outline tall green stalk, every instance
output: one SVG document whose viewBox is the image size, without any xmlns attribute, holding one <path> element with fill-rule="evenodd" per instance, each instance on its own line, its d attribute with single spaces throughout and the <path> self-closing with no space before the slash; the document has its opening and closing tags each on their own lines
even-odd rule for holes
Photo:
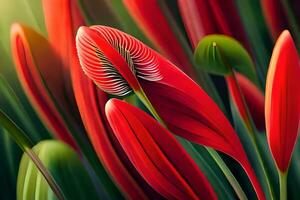
<svg viewBox="0 0 300 200">
<path fill-rule="evenodd" d="M 287 200 L 287 172 L 281 172 L 279 169 L 278 171 L 279 176 L 280 190 L 280 200 Z"/>
</svg>

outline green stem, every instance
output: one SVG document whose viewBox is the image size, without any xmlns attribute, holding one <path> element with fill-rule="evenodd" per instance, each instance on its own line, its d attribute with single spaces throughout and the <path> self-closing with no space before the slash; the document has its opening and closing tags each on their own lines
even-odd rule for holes
<svg viewBox="0 0 300 200">
<path fill-rule="evenodd" d="M 235 87 L 236 87 L 241 100 L 242 100 L 242 105 L 246 111 L 246 119 L 243 119 L 243 117 L 241 117 L 244 121 L 248 135 L 252 143 L 260 165 L 263 173 L 264 175 L 265 182 L 267 183 L 268 190 L 270 194 L 272 200 L 274 199 L 274 194 L 273 190 L 271 186 L 270 179 L 266 169 L 266 167 L 263 161 L 262 154 L 262 152 L 258 149 L 260 149 L 258 145 L 257 139 L 255 133 L 256 128 L 255 127 L 253 124 L 252 118 L 248 109 L 248 107 L 245 101 L 244 95 L 242 93 L 235 75 L 235 73 L 232 69 L 232 74 L 234 81 Z"/>
<path fill-rule="evenodd" d="M 280 190 L 280 200 L 287 200 L 287 172 L 281 172 L 279 169 L 278 171 L 279 176 Z"/>
<path fill-rule="evenodd" d="M 18 145 L 29 157 L 33 162 L 42 174 L 52 190 L 59 200 L 63 200 L 65 199 L 63 194 L 58 185 L 48 171 L 36 154 L 31 149 L 33 145 L 32 143 L 25 133 L 0 109 L 0 124 L 9 134 L 12 138 Z"/>
<path fill-rule="evenodd" d="M 140 91 L 135 91 L 135 93 L 138 97 L 151 113 L 158 122 L 166 128 L 167 128 L 166 124 L 165 123 L 161 118 L 154 107 L 153 106 L 149 99 L 148 99 L 146 95 L 142 89 L 138 90 Z"/>
<path fill-rule="evenodd" d="M 19 146 L 24 152 L 26 148 L 31 148 L 33 145 L 29 138 L 27 136 L 15 123 L 11 121 L 7 115 L 0 109 L 0 124 L 10 135 L 13 139 Z"/>
<path fill-rule="evenodd" d="M 242 189 L 238 182 L 235 178 L 234 176 L 226 165 L 225 163 L 218 153 L 214 150 L 208 147 L 206 148 L 209 153 L 218 165 L 222 171 L 233 188 L 240 200 L 247 200 L 247 196 L 246 195 Z"/>
<path fill-rule="evenodd" d="M 247 198 L 241 187 L 237 181 L 234 177 L 230 170 L 226 165 L 222 159 L 215 150 L 212 149 L 207 147 L 207 150 L 220 168 L 231 185 L 240 199 L 245 200 L 247 200 Z M 136 94 L 143 103 L 152 114 L 157 120 L 162 125 L 167 129 L 168 129 L 167 125 L 165 123 L 160 117 L 142 89 L 138 90 L 140 91 L 135 91 Z"/>
</svg>

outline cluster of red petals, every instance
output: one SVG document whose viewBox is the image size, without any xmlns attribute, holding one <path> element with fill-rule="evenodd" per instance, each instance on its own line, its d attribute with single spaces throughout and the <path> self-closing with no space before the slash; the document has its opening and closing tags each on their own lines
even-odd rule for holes
<svg viewBox="0 0 300 200">
<path fill-rule="evenodd" d="M 237 135 L 229 122 L 219 108 L 209 96 L 191 79 L 170 62 L 166 59 L 150 49 L 150 51 L 155 57 L 161 79 L 155 81 L 151 81 L 136 77 L 141 88 L 149 99 L 170 130 L 174 133 L 189 140 L 202 145 L 208 146 L 223 152 L 231 156 L 241 163 L 247 172 L 260 198 L 263 199 L 264 195 L 253 171 L 249 163 L 244 150 Z M 118 37 L 106 38 L 107 41 L 112 40 L 113 44 L 122 47 L 125 45 L 116 38 L 125 37 L 125 33 L 120 31 L 116 32 L 119 36 Z M 148 47 L 136 44 L 141 42 L 130 36 L 132 45 L 149 49 Z M 88 44 L 94 48 L 105 50 L 102 46 L 96 46 L 101 43 L 95 42 Z M 103 32 L 111 32 L 111 27 L 98 26 Z M 117 57 L 110 57 L 110 63 L 117 63 L 116 61 L 121 55 Z M 119 74 L 123 74 L 122 67 L 116 67 L 112 65 Z M 98 66 L 99 74 L 102 70 L 102 66 L 93 60 Z M 93 72 L 97 73 L 97 67 L 90 65 L 88 67 L 94 68 Z M 102 41 L 105 37 L 99 35 L 97 40 Z M 77 48 L 79 52 L 84 50 L 79 44 Z M 81 33 L 81 37 L 89 37 L 83 35 L 90 32 Z M 79 58 L 83 62 L 88 61 L 82 59 L 79 53 Z M 97 85 L 99 79 L 93 79 Z M 84 59 L 89 58 L 85 54 Z M 90 77 L 92 77 L 89 73 L 85 73 Z M 97 62 L 101 62 L 100 57 Z M 139 51 L 145 51 L 143 48 Z M 135 72 L 131 71 L 132 75 Z M 90 54 L 95 53 L 91 51 Z M 132 83 L 126 82 L 130 85 Z M 128 78 L 126 81 L 130 81 Z"/>
<path fill-rule="evenodd" d="M 109 97 L 102 91 L 97 89 L 95 84 L 84 74 L 79 63 L 75 46 L 75 33 L 80 26 L 84 25 L 84 21 L 80 13 L 76 3 L 71 0 L 44 0 L 43 4 L 46 15 L 46 24 L 50 41 L 59 56 L 63 59 L 66 66 L 66 73 L 70 70 L 71 79 L 75 97 L 82 121 L 92 144 L 100 160 L 116 184 L 121 190 L 125 196 L 131 199 L 159 199 L 163 198 L 148 185 L 129 162 L 126 155 L 121 149 L 119 143 L 113 138 L 109 134 L 111 130 L 105 117 L 104 106 Z M 61 15 L 56 14 L 61 12 Z"/>
<path fill-rule="evenodd" d="M 267 136 L 270 148 L 273 156 L 279 169 L 283 172 L 287 170 L 290 162 L 292 153 L 298 136 L 300 121 L 300 95 L 299 91 L 300 69 L 300 62 L 297 50 L 290 34 L 288 31 L 284 31 L 278 39 L 274 48 L 270 63 L 269 69 L 267 77 L 265 111 Z"/>
<path fill-rule="evenodd" d="M 208 181 L 199 169 L 197 165 L 178 142 L 173 135 L 160 125 L 157 121 L 141 110 L 129 104 L 119 100 L 113 99 L 106 103 L 106 114 L 114 133 L 130 160 L 141 175 L 152 187 L 168 199 L 217 199 L 216 195 Z"/>
</svg>

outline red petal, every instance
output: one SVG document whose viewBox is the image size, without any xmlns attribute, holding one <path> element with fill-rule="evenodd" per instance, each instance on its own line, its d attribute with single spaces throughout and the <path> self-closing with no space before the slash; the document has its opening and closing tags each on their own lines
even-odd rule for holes
<svg viewBox="0 0 300 200">
<path fill-rule="evenodd" d="M 273 156 L 279 169 L 283 172 L 287 170 L 295 144 L 299 130 L 300 108 L 300 95 L 299 91 L 300 69 L 299 59 L 296 47 L 290 34 L 288 31 L 284 31 L 280 36 L 275 45 L 271 59 L 267 77 L 266 90 L 265 115 L 266 119 L 266 126 L 269 145 Z"/>
<path fill-rule="evenodd" d="M 216 29 L 213 17 L 211 12 L 209 12 L 209 6 L 205 0 L 198 0 L 200 1 L 192 0 L 178 0 L 178 6 L 180 10 L 180 13 L 184 23 L 186 31 L 193 46 L 193 49 L 197 46 L 200 39 L 205 35 L 214 33 Z"/>
<path fill-rule="evenodd" d="M 265 126 L 264 105 L 264 96 L 262 92 L 257 88 L 257 86 L 244 76 L 240 74 L 236 73 L 236 78 L 237 80 L 243 95 L 244 95 L 245 101 L 248 107 L 253 120 L 257 128 L 262 131 L 265 130 Z"/>
<path fill-rule="evenodd" d="M 101 161 L 112 176 L 115 181 L 125 194 L 129 197 L 133 199 L 147 199 L 146 195 L 144 192 L 130 174 L 127 168 L 122 161 L 116 151 L 108 134 L 110 130 L 109 129 L 106 124 L 105 117 L 103 119 L 104 107 L 99 107 L 97 100 L 97 92 L 96 88 L 94 84 L 88 77 L 84 75 L 80 66 L 76 58 L 74 60 L 71 71 L 74 91 L 81 91 L 79 92 L 75 92 L 75 95 L 79 111 L 80 111 L 81 117 L 91 142 L 92 142 L 93 146 Z M 101 90 L 100 92 L 101 98 L 100 102 L 106 102 L 107 98 L 105 94 Z"/>
<path fill-rule="evenodd" d="M 18 24 L 14 24 L 11 29 L 11 41 L 13 58 L 15 62 L 18 76 L 27 95 L 36 110 L 51 131 L 53 133 L 58 137 L 75 148 L 75 144 L 71 134 L 65 124 L 63 119 L 58 111 L 54 101 L 54 96 L 58 101 L 63 95 L 63 91 L 62 89 L 63 81 L 61 64 L 53 52 L 50 45 L 47 40 L 30 28 Z"/>
<path fill-rule="evenodd" d="M 148 57 L 148 56 L 151 51 L 145 52 L 144 49 L 146 49 L 142 43 L 136 41 L 130 36 L 126 34 L 120 34 L 120 31 L 112 28 L 101 26 L 95 26 L 91 28 L 83 27 L 78 30 L 76 38 L 76 44 L 80 62 L 83 69 L 88 76 L 97 83 L 100 88 L 109 93 L 114 95 L 123 96 L 134 90 L 140 89 L 135 72 L 138 71 L 139 65 L 135 64 L 139 61 L 134 60 L 135 56 L 139 59 L 147 56 L 147 59 L 151 61 L 153 56 Z M 130 65 L 126 59 L 125 55 L 121 55 L 119 51 L 131 53 L 128 56 L 132 64 L 133 61 L 134 66 Z M 148 65 L 142 64 L 143 68 L 147 67 Z M 117 50 L 122 47 L 122 50 Z"/>
<path fill-rule="evenodd" d="M 244 99 L 248 107 L 249 111 L 256 126 L 259 130 L 265 130 L 264 108 L 264 97 L 262 92 L 248 79 L 244 76 L 238 73 L 236 73 L 236 78 L 240 88 L 236 88 L 234 77 L 230 76 L 226 77 L 227 84 L 231 95 L 236 106 L 240 113 L 242 118 L 246 121 L 248 121 L 247 114 L 248 111 L 246 110 L 243 104 L 243 99 L 241 99 L 239 94 L 239 90 L 242 92 Z"/>
<path fill-rule="evenodd" d="M 113 99 L 108 102 L 106 106 L 106 114 L 115 134 L 132 163 L 151 186 L 167 198 L 188 199 L 217 199 L 216 195 L 209 183 L 192 159 L 181 146 L 173 136 L 156 121 L 144 112 L 126 103 L 119 100 Z"/>
<path fill-rule="evenodd" d="M 267 23 L 271 31 L 273 38 L 276 39 L 284 29 L 288 28 L 288 24 L 286 16 L 283 9 L 282 3 L 278 0 L 261 0 L 261 3 L 262 7 L 266 20 Z"/>
<path fill-rule="evenodd" d="M 72 55 L 72 50 L 69 45 L 74 43 L 74 36 L 79 26 L 84 24 L 83 18 L 82 18 L 78 7 L 76 2 L 72 0 L 43 0 L 43 9 L 45 18 L 45 22 L 48 34 L 49 40 L 55 50 L 64 62 L 64 66 L 67 73 L 71 63 L 70 59 Z"/>
<path fill-rule="evenodd" d="M 160 49 L 167 57 L 184 71 L 191 76 L 193 76 L 194 72 L 188 57 L 173 31 L 170 25 L 160 7 L 157 0 L 125 0 L 123 1 L 129 12 L 137 23 L 158 49 Z"/>
</svg>

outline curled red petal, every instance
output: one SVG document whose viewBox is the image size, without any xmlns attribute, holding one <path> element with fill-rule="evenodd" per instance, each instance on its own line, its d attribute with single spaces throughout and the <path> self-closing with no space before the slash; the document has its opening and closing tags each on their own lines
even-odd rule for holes
<svg viewBox="0 0 300 200">
<path fill-rule="evenodd" d="M 16 66 L 16 70 L 21 84 L 26 92 L 26 94 L 43 121 L 51 131 L 53 133 L 59 138 L 69 144 L 76 149 L 76 146 L 71 134 L 57 108 L 52 97 L 56 97 L 57 100 L 64 95 L 61 87 L 63 84 L 61 74 L 61 64 L 58 57 L 55 56 L 48 41 L 35 31 L 25 26 L 18 24 L 14 24 L 11 29 L 11 42 L 13 58 Z"/>
<path fill-rule="evenodd" d="M 288 31 L 284 31 L 280 36 L 277 41 L 274 48 L 270 63 L 267 77 L 266 88 L 265 113 L 267 136 L 270 148 L 275 161 L 278 167 L 282 172 L 286 171 L 290 163 L 291 157 L 297 138 L 299 130 L 300 108 L 300 95 L 299 91 L 300 69 L 300 62 L 296 47 L 290 34 Z"/>
<path fill-rule="evenodd" d="M 95 81 L 100 88 L 109 93 L 115 95 L 122 96 L 126 95 L 134 90 L 139 90 L 140 87 L 137 81 L 137 77 L 143 79 L 150 81 L 155 81 L 161 79 L 159 71 L 157 68 L 157 63 L 156 58 L 152 52 L 143 44 L 132 37 L 113 28 L 102 26 L 94 26 L 90 28 L 86 27 L 80 27 L 77 33 L 76 42 L 79 59 L 82 67 L 85 72 L 91 79 Z"/>
<path fill-rule="evenodd" d="M 120 100 L 112 99 L 106 104 L 106 114 L 114 132 L 114 133 L 133 164 L 149 184 L 155 189 L 169 199 L 173 198 L 184 199 L 217 199 L 216 195 L 208 181 L 199 169 L 192 159 L 176 140 L 174 136 L 165 129 L 156 121 L 144 112 Z"/>
</svg>

